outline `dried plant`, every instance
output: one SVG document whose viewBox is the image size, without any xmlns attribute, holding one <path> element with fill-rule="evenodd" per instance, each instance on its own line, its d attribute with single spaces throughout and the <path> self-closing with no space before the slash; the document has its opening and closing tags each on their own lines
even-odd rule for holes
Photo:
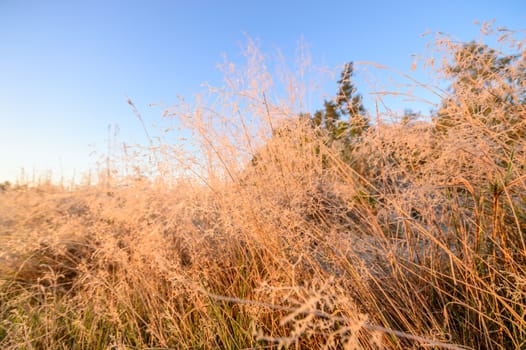
<svg viewBox="0 0 526 350">
<path fill-rule="evenodd" d="M 454 84 L 449 91 L 437 91 L 443 102 L 434 119 L 389 121 L 379 118 L 351 148 L 342 153 L 343 144 L 331 142 L 305 118 L 299 117 L 305 105 L 306 87 L 291 88 L 294 82 L 307 82 L 305 65 L 301 65 L 297 75 L 285 73 L 284 90 L 255 43 L 249 42 L 246 67 L 224 63 L 225 85 L 190 103 L 183 100 L 165 113 L 165 123 L 193 135 L 194 143 L 185 149 L 168 134 L 150 138 L 145 148 L 125 148 L 120 158 L 112 157 L 97 183 L 67 189 L 49 184 L 3 186 L 0 196 L 0 346 L 4 349 L 155 349 L 206 348 L 251 349 L 259 348 L 322 349 L 418 349 L 426 347 L 450 349 L 523 349 L 526 345 L 526 151 L 524 101 L 524 51 L 513 59 L 503 70 L 485 69 L 489 61 L 477 61 L 479 52 L 440 37 L 437 48 L 445 49 L 442 73 Z M 476 65 L 482 72 L 472 85 L 460 74 Z M 276 98 L 276 91 L 288 91 L 290 99 Z M 511 43 L 513 33 L 503 39 Z"/>
</svg>

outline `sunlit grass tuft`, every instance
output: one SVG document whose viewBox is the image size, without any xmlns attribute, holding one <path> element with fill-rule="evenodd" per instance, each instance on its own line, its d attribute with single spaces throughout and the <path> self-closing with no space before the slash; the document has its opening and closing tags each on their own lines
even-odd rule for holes
<svg viewBox="0 0 526 350">
<path fill-rule="evenodd" d="M 2 186 L 0 193 L 0 348 L 5 349 L 248 349 L 252 348 L 365 349 L 443 348 L 448 349 L 523 349 L 526 345 L 526 171 L 525 108 L 519 101 L 524 86 L 492 84 L 504 76 L 485 75 L 495 94 L 507 94 L 508 100 L 484 98 L 484 119 L 467 103 L 477 97 L 474 91 L 458 85 L 439 110 L 455 127 L 446 128 L 435 120 L 375 123 L 342 158 L 342 146 L 298 116 L 297 100 L 273 102 L 270 92 L 273 82 L 260 53 L 251 45 L 247 51 L 247 68 L 236 71 L 226 64 L 226 87 L 210 90 L 216 98 L 212 104 L 179 104 L 165 114 L 177 125 L 192 131 L 197 142 L 189 153 L 162 137 L 116 161 L 112 158 L 96 184 L 67 189 L 49 184 L 38 186 Z M 503 78 L 514 81 L 523 73 L 509 69 Z"/>
</svg>

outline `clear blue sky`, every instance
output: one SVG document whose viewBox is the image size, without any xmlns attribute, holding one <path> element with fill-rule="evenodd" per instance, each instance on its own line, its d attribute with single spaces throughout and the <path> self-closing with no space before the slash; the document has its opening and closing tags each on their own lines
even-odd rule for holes
<svg viewBox="0 0 526 350">
<path fill-rule="evenodd" d="M 290 59 L 301 36 L 308 43 L 313 60 L 329 67 L 335 67 L 347 61 L 373 61 L 408 72 L 412 62 L 411 54 L 422 52 L 429 39 L 419 36 L 426 30 L 447 32 L 465 41 L 475 38 L 479 31 L 472 21 L 496 19 L 496 24 L 516 29 L 526 28 L 526 2 L 522 0 L 462 1 L 181 1 L 60 1 L 0 0 L 0 180 L 15 180 L 23 167 L 29 176 L 34 171 L 52 170 L 54 174 L 69 177 L 75 169 L 77 175 L 92 166 L 94 161 L 89 155 L 93 150 L 104 151 L 108 125 L 119 125 L 121 142 L 144 142 L 142 129 L 126 102 L 127 97 L 133 99 L 149 126 L 159 120 L 162 109 L 147 107 L 151 103 L 163 102 L 167 106 L 176 101 L 176 95 L 191 95 L 198 92 L 202 82 L 220 85 L 221 75 L 216 68 L 224 53 L 232 60 L 240 59 L 240 49 L 245 41 L 244 33 L 260 41 L 263 51 L 280 48 Z"/>
</svg>

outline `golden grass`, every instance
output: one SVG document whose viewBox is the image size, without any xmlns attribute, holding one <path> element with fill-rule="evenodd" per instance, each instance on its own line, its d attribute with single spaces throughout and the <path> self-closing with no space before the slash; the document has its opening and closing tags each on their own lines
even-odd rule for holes
<svg viewBox="0 0 526 350">
<path fill-rule="evenodd" d="M 248 68 L 217 92 L 217 104 L 206 107 L 181 105 L 166 114 L 173 116 L 199 140 L 190 158 L 168 142 L 151 142 L 143 153 L 152 161 L 141 164 L 126 158 L 96 184 L 68 189 L 53 185 L 5 187 L 0 194 L 0 345 L 1 349 L 245 349 L 258 348 L 357 349 L 460 348 L 519 349 L 526 348 L 526 139 L 514 136 L 524 131 L 525 105 L 491 104 L 491 115 L 502 122 L 496 127 L 481 121 L 465 104 L 475 98 L 472 91 L 456 90 L 457 103 L 445 106 L 457 125 L 447 132 L 438 131 L 431 122 L 409 123 L 380 123 L 371 127 L 344 162 L 338 144 L 328 142 L 294 113 L 294 103 L 272 102 L 268 96 L 272 77 L 263 68 L 262 56 L 255 50 L 247 49 Z M 151 177 L 130 176 L 130 169 L 151 169 Z M 506 122 L 511 111 L 519 122 Z"/>
</svg>

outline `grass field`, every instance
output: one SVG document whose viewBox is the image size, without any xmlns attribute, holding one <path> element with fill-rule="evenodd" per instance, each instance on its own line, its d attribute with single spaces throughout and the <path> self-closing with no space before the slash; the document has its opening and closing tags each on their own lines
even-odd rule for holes
<svg viewBox="0 0 526 350">
<path fill-rule="evenodd" d="M 181 106 L 171 112 L 199 141 L 190 157 L 172 144 L 155 140 L 132 155 L 111 160 L 96 182 L 68 187 L 46 183 L 3 186 L 0 193 L 0 349 L 275 349 L 526 349 L 526 114 L 523 73 L 525 53 L 516 65 L 502 73 L 491 72 L 484 76 L 485 89 L 470 89 L 461 84 L 442 98 L 455 100 L 440 110 L 452 126 L 446 128 L 435 121 L 377 120 L 343 158 L 341 146 L 296 116 L 292 103 L 272 102 L 265 93 L 270 76 L 247 69 L 243 87 L 228 79 L 214 106 Z M 258 63 L 258 54 L 249 50 L 248 63 Z M 473 101 L 486 108 L 473 109 Z M 146 169 L 152 174 L 140 177 Z"/>
</svg>

